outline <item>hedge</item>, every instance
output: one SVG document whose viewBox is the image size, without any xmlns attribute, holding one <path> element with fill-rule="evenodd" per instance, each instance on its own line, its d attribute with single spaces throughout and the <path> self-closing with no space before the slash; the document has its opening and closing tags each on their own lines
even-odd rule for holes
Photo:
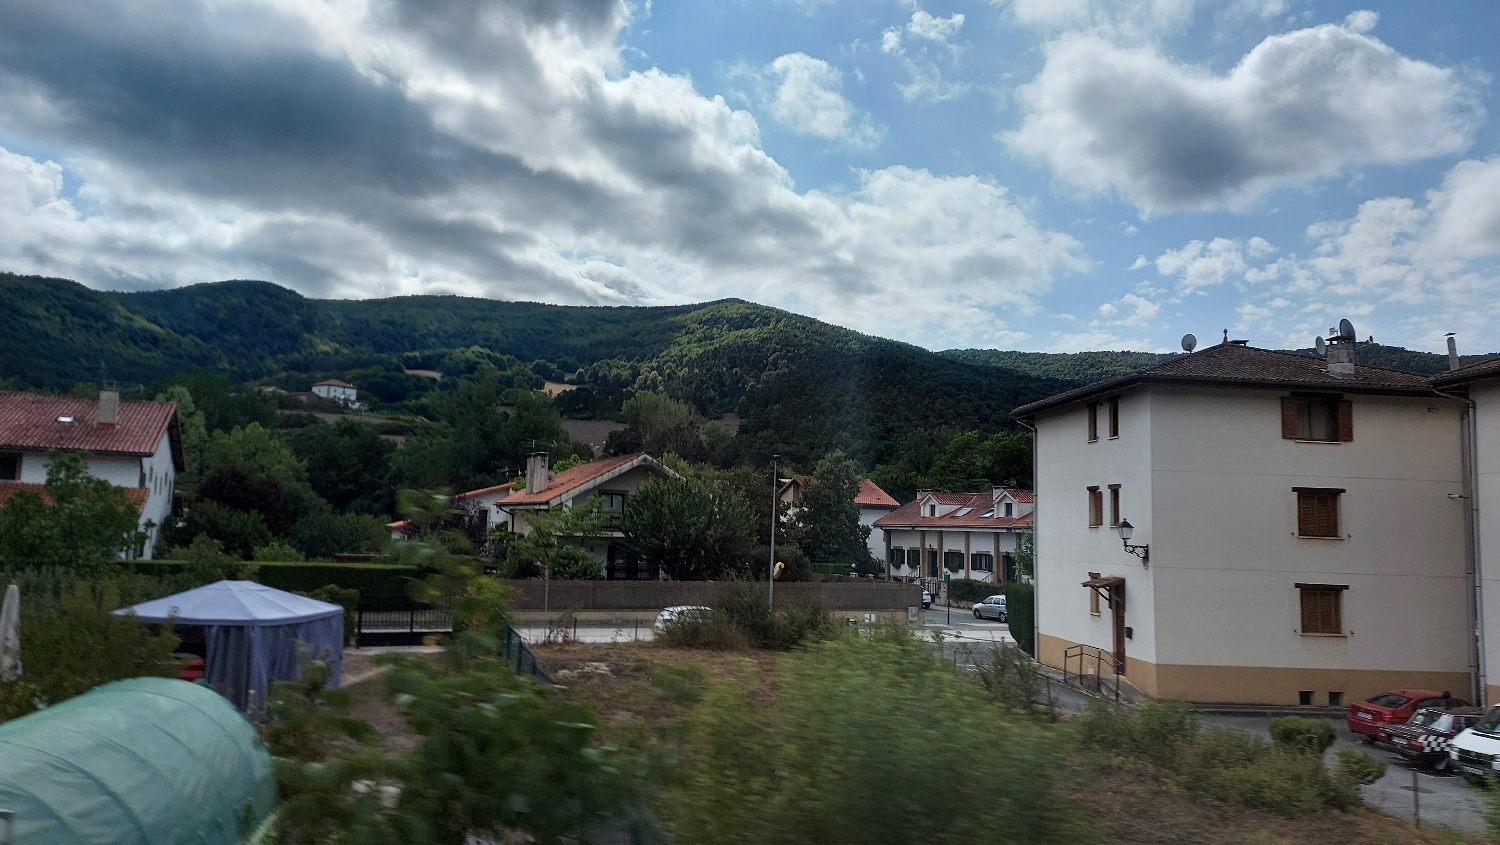
<svg viewBox="0 0 1500 845">
<path fill-rule="evenodd" d="M 996 584 L 972 579 L 955 578 L 948 582 L 949 593 L 954 601 L 975 603 L 982 601 L 986 598 L 1000 591 Z"/>
<path fill-rule="evenodd" d="M 1034 593 L 1034 585 L 1025 583 L 1013 582 L 1004 584 L 1004 593 L 1007 599 L 1007 613 L 1009 620 L 1009 631 L 1021 649 L 1035 658 L 1036 650 L 1034 623 L 1035 616 Z"/>
<path fill-rule="evenodd" d="M 308 593 L 329 585 L 360 591 L 360 606 L 370 610 L 406 609 L 417 605 L 408 597 L 407 584 L 417 576 L 416 568 L 394 564 L 353 563 L 254 562 L 257 569 L 256 580 L 260 583 L 290 592 Z M 137 571 L 147 574 L 168 574 L 185 565 L 182 561 L 134 561 Z"/>
</svg>

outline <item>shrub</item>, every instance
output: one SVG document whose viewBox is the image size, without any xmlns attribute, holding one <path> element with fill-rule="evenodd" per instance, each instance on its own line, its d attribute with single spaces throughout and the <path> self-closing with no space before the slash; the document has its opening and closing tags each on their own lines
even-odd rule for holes
<svg viewBox="0 0 1500 845">
<path fill-rule="evenodd" d="M 1335 741 L 1335 731 L 1333 723 L 1327 719 L 1309 718 L 1292 716 L 1273 719 L 1270 724 L 1270 732 L 1272 740 L 1277 746 L 1287 751 L 1304 753 L 1321 756 Z"/>
<path fill-rule="evenodd" d="M 746 647 L 749 643 L 746 635 L 721 614 L 683 614 L 668 620 L 654 636 L 654 642 L 667 647 L 694 648 L 704 648 L 722 650 L 734 650 Z"/>
<path fill-rule="evenodd" d="M 280 540 L 273 540 L 270 544 L 256 548 L 252 555 L 252 560 L 259 562 L 301 562 L 306 559 L 299 550 Z"/>
<path fill-rule="evenodd" d="M 981 601 L 989 596 L 1001 591 L 1001 585 L 970 579 L 955 578 L 948 583 L 949 594 L 954 601 L 971 603 Z"/>
<path fill-rule="evenodd" d="M 1003 643 L 991 650 L 991 664 L 977 666 L 977 676 L 982 687 L 993 694 L 997 701 L 1009 708 L 1031 712 L 1039 708 L 1049 716 L 1054 715 L 1051 701 L 1045 700 L 1045 683 L 1034 663 L 1015 646 Z"/>
<path fill-rule="evenodd" d="M 1135 711 L 1109 702 L 1096 700 L 1083 715 L 1073 721 L 1083 744 L 1125 756 L 1145 759 L 1170 772 L 1181 766 L 1183 751 L 1200 739 L 1197 719 L 1183 702 L 1155 701 Z"/>
<path fill-rule="evenodd" d="M 1337 751 L 1337 772 L 1342 776 L 1358 784 L 1372 784 L 1384 776 L 1387 770 L 1387 762 L 1358 749 L 1346 748 Z"/>
<path fill-rule="evenodd" d="M 1047 735 L 1009 720 L 986 701 L 982 690 L 958 677 L 921 642 L 902 630 L 883 630 L 831 640 L 778 665 L 774 678 L 759 682 L 743 676 L 713 683 L 694 712 L 683 753 L 681 791 L 660 803 L 675 825 L 677 840 L 682 843 L 820 845 L 907 843 L 1057 843 L 1083 840 L 1058 774 L 1064 768 L 1061 748 Z M 940 788 L 913 788 L 913 772 L 927 768 L 957 774 L 943 779 Z M 759 697 L 763 685 L 777 689 L 774 705 Z M 974 771 L 976 755 L 982 756 L 983 774 Z"/>
<path fill-rule="evenodd" d="M 1034 585 L 1013 582 L 1004 584 L 1004 593 L 1007 599 L 1007 610 L 1010 634 L 1025 652 L 1033 657 L 1037 655 L 1034 637 L 1034 621 L 1035 617 L 1034 604 Z"/>
</svg>

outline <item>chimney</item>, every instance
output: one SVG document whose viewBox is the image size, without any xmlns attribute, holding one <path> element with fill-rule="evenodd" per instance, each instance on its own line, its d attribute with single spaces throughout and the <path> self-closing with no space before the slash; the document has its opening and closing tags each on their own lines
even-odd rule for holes
<svg viewBox="0 0 1500 845">
<path fill-rule="evenodd" d="M 119 391 L 109 385 L 100 389 L 97 414 L 97 425 L 103 427 L 113 427 L 118 423 L 119 402 Z"/>
<path fill-rule="evenodd" d="M 1355 363 L 1355 343 L 1353 339 L 1340 337 L 1336 333 L 1327 342 L 1326 352 L 1327 370 L 1330 375 L 1340 378 L 1352 378 L 1356 376 Z"/>
<path fill-rule="evenodd" d="M 1455 337 L 1453 333 L 1448 333 L 1446 337 L 1447 342 L 1448 362 L 1448 366 L 1449 370 L 1457 370 L 1460 366 L 1460 360 L 1457 352 Z"/>
<path fill-rule="evenodd" d="M 535 452 L 528 455 L 526 473 L 526 488 L 528 492 L 534 492 L 542 490 L 547 486 L 551 479 L 548 467 L 548 460 L 549 456 L 547 452 Z"/>
</svg>

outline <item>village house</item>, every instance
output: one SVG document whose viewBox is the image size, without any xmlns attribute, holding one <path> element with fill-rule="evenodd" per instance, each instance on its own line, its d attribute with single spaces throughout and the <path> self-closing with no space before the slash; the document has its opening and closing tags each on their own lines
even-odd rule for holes
<svg viewBox="0 0 1500 845">
<path fill-rule="evenodd" d="M 855 501 L 859 508 L 859 523 L 871 529 L 867 542 L 872 559 L 884 560 L 885 553 L 879 530 L 874 527 L 876 520 L 898 508 L 899 503 L 870 479 L 862 479 Z M 802 489 L 807 480 L 805 476 L 797 476 L 780 480 L 778 496 L 788 507 L 788 518 L 795 511 L 801 497 Z"/>
<path fill-rule="evenodd" d="M 329 379 L 315 383 L 312 387 L 312 393 L 316 396 L 336 403 L 344 407 L 358 407 L 357 389 L 353 384 L 336 379 Z"/>
<path fill-rule="evenodd" d="M 147 539 L 140 548 L 126 551 L 128 556 L 151 559 L 160 528 L 172 518 L 176 475 L 185 469 L 175 404 L 144 401 L 121 401 L 118 391 L 106 387 L 96 399 L 16 393 L 0 393 L 0 503 L 21 488 L 43 494 L 51 450 L 88 452 L 88 473 L 125 489 L 139 508 L 139 524 Z"/>
<path fill-rule="evenodd" d="M 1465 509 L 1460 417 L 1465 403 L 1441 394 L 1422 376 L 1356 364 L 1352 330 L 1331 340 L 1327 358 L 1254 348 L 1232 340 L 1019 408 L 1015 413 L 1036 429 L 1036 565 L 1038 657 L 1048 665 L 1098 665 L 1087 656 L 1107 656 L 1104 672 L 1121 669 L 1126 680 L 1152 696 L 1210 702 L 1337 706 L 1392 688 L 1426 688 L 1470 695 L 1473 621 L 1466 612 Z"/>
<path fill-rule="evenodd" d="M 874 520 L 873 527 L 880 532 L 880 558 L 886 560 L 888 577 L 938 580 L 944 575 L 994 583 L 1018 581 L 1015 555 L 1022 533 L 1031 528 L 1034 500 L 1031 490 L 996 487 L 990 491 L 951 493 L 920 490 L 915 499 Z"/>
<path fill-rule="evenodd" d="M 1477 659 L 1481 672 L 1482 703 L 1500 702 L 1500 359 L 1493 359 L 1460 368 L 1450 345 L 1450 356 L 1454 369 L 1431 378 L 1433 385 L 1440 390 L 1461 394 L 1468 403 L 1463 454 L 1468 481 L 1463 492 L 1465 509 L 1468 513 L 1471 549 L 1478 573 L 1482 631 Z"/>
</svg>

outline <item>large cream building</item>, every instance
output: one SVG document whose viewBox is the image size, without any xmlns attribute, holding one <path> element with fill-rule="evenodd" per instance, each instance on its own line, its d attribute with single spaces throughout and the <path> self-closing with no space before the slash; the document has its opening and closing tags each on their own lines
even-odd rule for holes
<svg viewBox="0 0 1500 845">
<path fill-rule="evenodd" d="M 1465 433 L 1471 438 L 1464 456 L 1475 455 L 1469 487 L 1464 493 L 1473 495 L 1465 504 L 1471 509 L 1472 525 L 1477 535 L 1473 539 L 1480 577 L 1483 632 L 1481 665 L 1484 670 L 1485 704 L 1500 703 L 1500 359 L 1493 359 L 1435 376 L 1431 381 L 1440 390 L 1459 393 L 1472 403 L 1472 432 L 1466 426 Z"/>
<path fill-rule="evenodd" d="M 1337 373 L 1320 359 L 1228 342 L 1022 407 L 1015 414 L 1036 426 L 1036 548 L 1039 658 L 1060 667 L 1067 655 L 1094 650 L 1118 659 L 1127 680 L 1150 695 L 1204 702 L 1339 705 L 1391 688 L 1424 687 L 1470 697 L 1473 674 L 1460 417 L 1466 404 L 1439 394 L 1422 376 L 1350 364 Z M 1128 552 L 1117 528 L 1122 519 L 1134 526 Z"/>
</svg>

